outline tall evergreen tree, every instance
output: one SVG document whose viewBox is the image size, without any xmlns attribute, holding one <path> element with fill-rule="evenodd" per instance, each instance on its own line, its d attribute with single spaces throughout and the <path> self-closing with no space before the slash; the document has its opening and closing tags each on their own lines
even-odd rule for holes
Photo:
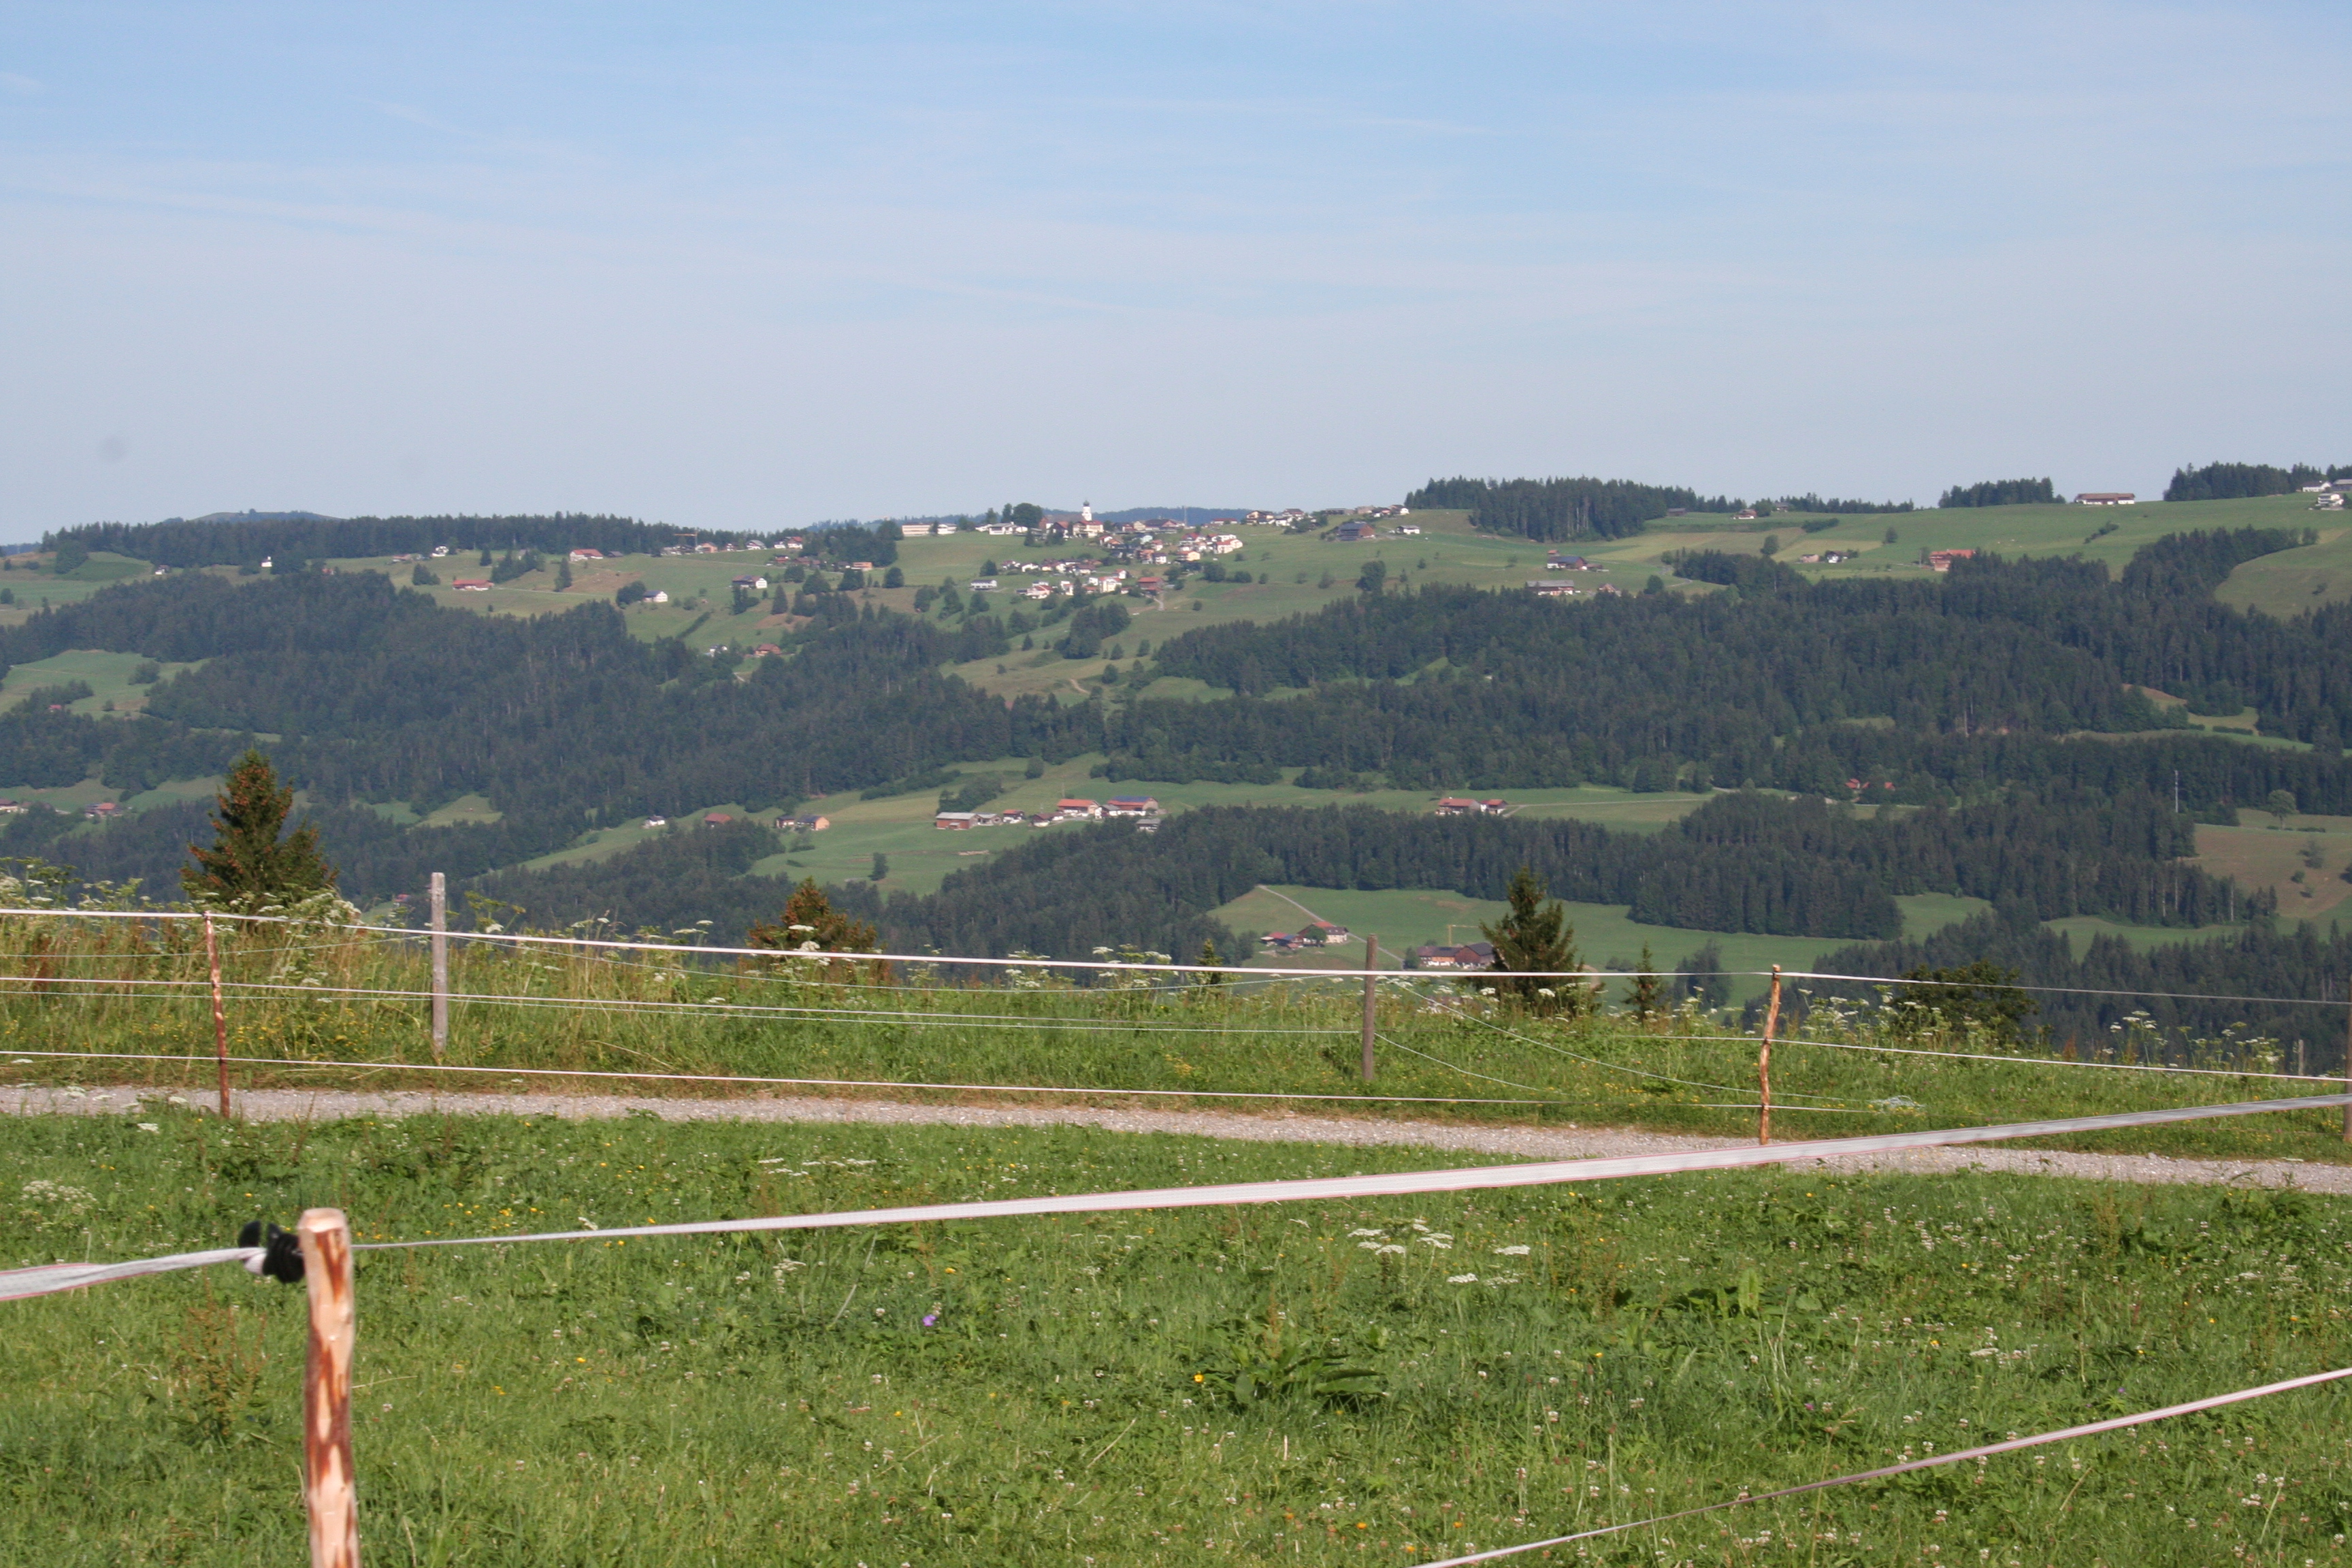
<svg viewBox="0 0 2352 1568">
<path fill-rule="evenodd" d="M 1491 983 L 1499 995 L 1512 998 L 1517 1005 L 1543 1016 L 1580 1014 L 1591 994 L 1583 982 L 1559 977 L 1580 966 L 1572 928 L 1567 922 L 1564 904 L 1547 897 L 1547 886 L 1524 864 L 1514 876 L 1506 893 L 1508 910 L 1500 921 L 1479 928 L 1495 951 Z"/>
<path fill-rule="evenodd" d="M 1639 973 L 1633 981 L 1628 1000 L 1628 1007 L 1635 1018 L 1645 1023 L 1654 1018 L 1660 1010 L 1661 984 L 1654 972 L 1655 964 L 1649 944 L 1645 942 L 1643 945 L 1637 965 Z"/>
<path fill-rule="evenodd" d="M 235 762 L 218 795 L 215 815 L 215 842 L 210 849 L 189 845 L 194 862 L 182 870 L 183 888 L 191 901 L 254 913 L 268 904 L 284 904 L 334 887 L 338 873 L 319 853 L 316 826 L 305 825 L 280 839 L 294 794 L 291 786 L 281 786 L 266 755 L 253 748 Z"/>
</svg>

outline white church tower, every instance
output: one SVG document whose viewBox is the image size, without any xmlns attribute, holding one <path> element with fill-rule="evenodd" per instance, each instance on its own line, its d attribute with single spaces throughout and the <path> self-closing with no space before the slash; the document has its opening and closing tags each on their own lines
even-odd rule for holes
<svg viewBox="0 0 2352 1568">
<path fill-rule="evenodd" d="M 1084 501 L 1081 506 L 1080 518 L 1081 522 L 1090 522 L 1094 520 L 1090 501 Z"/>
</svg>

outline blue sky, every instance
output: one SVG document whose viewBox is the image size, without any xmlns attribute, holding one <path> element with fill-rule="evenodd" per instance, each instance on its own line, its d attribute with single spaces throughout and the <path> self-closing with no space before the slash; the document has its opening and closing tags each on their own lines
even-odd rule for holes
<svg viewBox="0 0 2352 1568">
<path fill-rule="evenodd" d="M 2158 489 L 2178 462 L 2352 460 L 2352 10 L 2339 5 L 362 5 L 16 4 L 0 13 L 0 533 L 234 508 L 370 511 L 609 510 L 722 528 L 983 507 L 998 501 L 1316 505 L 1391 500 L 1430 474 L 1601 473 L 1754 495 L 1804 491 L 1929 500 L 1949 482 L 2049 473 L 2062 488 Z"/>
</svg>

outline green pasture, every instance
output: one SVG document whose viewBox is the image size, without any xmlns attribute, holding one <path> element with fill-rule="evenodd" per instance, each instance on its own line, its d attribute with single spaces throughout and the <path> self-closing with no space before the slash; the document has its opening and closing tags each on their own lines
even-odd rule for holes
<svg viewBox="0 0 2352 1568">
<path fill-rule="evenodd" d="M 30 690 L 81 681 L 92 687 L 92 695 L 69 704 L 72 712 L 97 717 L 111 714 L 126 716 L 142 710 L 152 685 L 135 683 L 131 677 L 147 660 L 136 654 L 89 649 L 78 649 L 8 667 L 0 678 L 0 707 L 19 704 Z M 161 680 L 201 666 L 197 663 L 162 663 L 158 666 Z"/>
<path fill-rule="evenodd" d="M 1775 1170 L 1488 1193 L 773 1234 L 361 1252 L 352 1414 L 362 1536 L 369 1561 L 405 1564 L 1034 1563 L 1086 1568 L 1209 1561 L 1405 1564 L 1660 1514 L 2346 1364 L 2347 1204 L 2294 1193 L 2129 1186 L 1990 1174 L 1856 1177 Z M 0 1129 L 0 1253 L 21 1263 L 226 1246 L 245 1220 L 341 1205 L 362 1240 L 414 1239 L 1481 1163 L 1423 1151 L 1240 1144 L 1095 1131 L 672 1124 L 454 1117 L 226 1126 L 159 1100 L 121 1116 L 10 1118 Z M 56 1566 L 299 1561 L 302 1296 L 227 1267 L 5 1305 L 0 1433 L 12 1506 L 0 1513 L 0 1557 Z M 2346 1393 L 2323 1386 L 2192 1419 L 1635 1530 L 1587 1545 L 1587 1563 L 2092 1564 L 2335 1562 L 2352 1517 Z"/>
</svg>

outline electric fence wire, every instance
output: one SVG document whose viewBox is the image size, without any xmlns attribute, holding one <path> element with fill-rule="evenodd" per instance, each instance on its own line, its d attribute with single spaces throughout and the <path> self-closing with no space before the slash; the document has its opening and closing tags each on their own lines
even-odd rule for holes
<svg viewBox="0 0 2352 1568">
<path fill-rule="evenodd" d="M 1351 1103 L 1525 1106 L 1586 1102 L 1380 1094 L 1126 1088 L 1104 1086 L 1049 1086 L 697 1074 L 656 1070 L 523 1068 L 509 1066 L 300 1058 L 33 1049 L 0 1050 L 0 1067 L 38 1059 L 168 1062 L 205 1068 L 224 1060 L 231 1064 L 291 1069 L 330 1068 L 390 1072 L 451 1073 L 512 1079 L 537 1077 L 726 1084 L 1127 1097 L 1331 1101 Z"/>
<path fill-rule="evenodd" d="M 924 1026 L 945 1025 L 987 1028 L 1040 1028 L 1056 1026 L 1123 1030 L 1135 1033 L 1318 1035 L 1352 1034 L 1348 1028 L 1167 1024 L 1138 1020 L 1063 1019 L 1033 1015 L 938 1013 L 926 1010 L 803 1006 L 727 1002 L 534 995 L 525 993 L 448 993 L 451 1003 L 702 1016 Z M 82 993 L 122 1000 L 168 1000 L 196 997 L 209 985 L 205 979 L 138 979 L 104 977 L 0 975 L 0 994 L 39 994 L 45 986 L 173 988 L 175 994 L 158 995 L 128 991 Z M 268 994 L 289 993 L 310 997 L 355 997 L 379 1000 L 431 1001 L 434 992 L 318 984 L 224 980 L 224 994 Z"/>
<path fill-rule="evenodd" d="M 1758 1504 L 1958 1463 L 1982 1461 L 2001 1454 L 2136 1427 L 2352 1377 L 2352 1367 L 2314 1373 L 2168 1406 L 1942 1454 L 1759 1493 L 1747 1493 L 1714 1503 L 1549 1538 L 1446 1558 L 1422 1564 L 1420 1568 L 1457 1568 L 1647 1528 L 1653 1528 L 1738 1507 Z"/>
<path fill-rule="evenodd" d="M 1737 1087 L 1691 1080 L 1605 1061 L 1518 1034 L 1464 1010 L 1440 1009 L 1464 1021 L 1477 1023 L 1520 1042 L 1608 1070 L 1717 1092 L 1745 1092 Z M 1825 1100 L 1839 1105 L 1851 1105 L 1851 1101 L 1841 1097 L 1795 1093 L 1791 1099 Z M 1749 1037 L 1721 1037 L 1721 1038 L 1753 1039 Z M 1739 1108 L 1758 1109 L 1751 1105 Z"/>
<path fill-rule="evenodd" d="M 1349 984 L 1370 972 L 1389 980 L 1416 976 L 1419 971 L 1361 971 L 1251 966 L 1247 971 L 1216 965 L 874 952 L 803 952 L 792 950 L 647 942 L 503 932 L 443 932 L 448 941 L 671 952 L 778 961 L 830 961 L 851 964 L 883 963 L 1022 968 L 1052 967 L 1097 972 L 1249 975 L 1255 978 L 1299 978 Z M 1785 969 L 1777 972 L 1782 979 L 1814 979 L 1891 987 L 2010 991 L 2121 998 L 2352 1008 L 2352 999 L 2272 996 L 2068 986 L 2017 982 L 1984 982 L 1848 974 Z M 1465 971 L 1461 973 L 1509 973 L 1520 978 L 1583 980 L 1766 977 L 1774 971 Z M 202 920 L 203 912 L 174 910 L 71 910 L 0 908 L 0 916 L 76 919 Z M 416 929 L 356 922 L 338 929 L 416 940 L 435 934 Z M 215 915 L 220 921 L 307 923 L 289 915 Z"/>
<path fill-rule="evenodd" d="M 2113 1062 L 1991 1053 L 1959 1052 L 1922 1047 L 1776 1037 L 1775 1046 L 1801 1046 L 1837 1050 L 1939 1058 L 2021 1066 L 2114 1070 L 2175 1075 L 2231 1077 L 2295 1082 L 2343 1082 L 2344 1077 L 2338 1074 L 2282 1073 L 2234 1068 L 2179 1067 L 2157 1064 Z M 1660 1040 L 1758 1044 L 1759 1036 L 1663 1035 L 1652 1037 Z"/>
</svg>

